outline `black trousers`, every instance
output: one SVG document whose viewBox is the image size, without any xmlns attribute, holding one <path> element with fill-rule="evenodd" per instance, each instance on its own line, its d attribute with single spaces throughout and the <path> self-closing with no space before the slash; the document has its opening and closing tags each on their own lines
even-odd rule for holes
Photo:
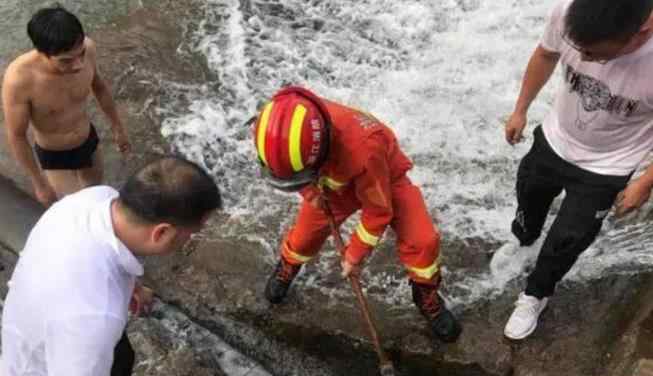
<svg viewBox="0 0 653 376">
<path fill-rule="evenodd" d="M 539 253 L 535 268 L 529 276 L 525 294 L 539 298 L 553 295 L 555 286 L 571 268 L 581 253 L 589 247 L 599 233 L 603 220 L 612 206 L 617 195 L 628 183 L 630 176 L 622 176 L 600 175 L 580 168 L 562 159 L 552 150 L 544 136 L 540 126 L 534 130 L 534 142 L 530 151 L 523 158 L 518 169 L 516 186 L 518 206 L 515 219 L 512 223 L 512 231 L 522 245 L 531 245 L 540 235 L 552 201 L 564 189 L 566 193 L 564 200 Z"/>
<path fill-rule="evenodd" d="M 114 359 L 111 371 L 111 376 L 131 376 L 135 360 L 135 354 L 125 331 L 114 350 Z"/>
</svg>

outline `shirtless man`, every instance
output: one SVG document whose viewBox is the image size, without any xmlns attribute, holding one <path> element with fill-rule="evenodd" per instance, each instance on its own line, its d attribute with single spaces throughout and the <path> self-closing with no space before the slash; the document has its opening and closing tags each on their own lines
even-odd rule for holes
<svg viewBox="0 0 653 376">
<path fill-rule="evenodd" d="M 13 155 L 29 175 L 37 200 L 47 207 L 59 198 L 91 185 L 97 185 L 102 181 L 103 169 L 97 134 L 86 111 L 86 105 L 91 91 L 110 122 L 115 143 L 119 151 L 124 155 L 130 151 L 130 143 L 117 111 L 108 85 L 98 73 L 96 65 L 96 44 L 85 36 L 82 25 L 77 17 L 60 6 L 37 10 L 28 24 L 28 34 L 35 48 L 14 60 L 6 70 L 2 90 L 2 100 L 9 145 Z M 27 131 L 30 126 L 35 140 L 34 150 L 40 165 L 40 169 L 27 139 Z"/>
</svg>

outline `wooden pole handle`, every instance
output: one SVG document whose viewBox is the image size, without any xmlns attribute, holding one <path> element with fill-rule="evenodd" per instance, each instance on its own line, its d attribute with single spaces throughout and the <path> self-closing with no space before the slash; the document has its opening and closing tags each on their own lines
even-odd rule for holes
<svg viewBox="0 0 653 376">
<path fill-rule="evenodd" d="M 379 358 L 382 374 L 392 374 L 388 372 L 392 367 L 392 364 L 382 348 L 378 333 L 370 312 L 367 301 L 362 290 L 358 275 L 350 274 L 348 278 L 352 288 L 356 296 L 359 308 Z M 327 216 L 330 228 L 336 244 L 336 246 L 342 257 L 345 255 L 345 246 L 330 206 L 326 198 L 322 195 L 320 200 L 323 208 Z"/>
</svg>

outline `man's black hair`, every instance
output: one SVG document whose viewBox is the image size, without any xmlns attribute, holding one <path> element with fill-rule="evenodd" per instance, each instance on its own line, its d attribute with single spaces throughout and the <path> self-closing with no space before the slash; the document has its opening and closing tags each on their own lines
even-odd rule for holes
<svg viewBox="0 0 653 376">
<path fill-rule="evenodd" d="M 626 41 L 638 32 L 649 17 L 653 8 L 653 0 L 574 0 L 570 5 L 565 18 L 565 33 L 575 43 L 581 46 L 589 46 L 600 42 L 611 41 Z"/>
<path fill-rule="evenodd" d="M 148 223 L 167 223 L 183 226 L 191 226 L 199 224 L 204 216 L 215 209 L 220 209 L 222 205 L 219 189 L 207 172 L 196 164 L 180 157 L 164 157 L 143 167 L 130 177 L 120 190 L 119 201 L 135 219 Z"/>
<path fill-rule="evenodd" d="M 40 9 L 33 15 L 27 26 L 27 33 L 37 51 L 41 52 L 48 56 L 52 56 L 69 51 L 76 47 L 84 41 L 85 35 L 82 25 L 77 17 L 58 4 L 56 4 L 51 7 Z"/>
</svg>

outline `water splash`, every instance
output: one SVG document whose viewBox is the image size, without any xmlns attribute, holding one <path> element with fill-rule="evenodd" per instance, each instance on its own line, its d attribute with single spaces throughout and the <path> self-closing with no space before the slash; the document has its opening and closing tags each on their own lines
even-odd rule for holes
<svg viewBox="0 0 653 376">
<path fill-rule="evenodd" d="M 444 238 L 485 239 L 488 243 L 510 248 L 509 225 L 515 209 L 514 182 L 517 164 L 533 139 L 511 148 L 503 139 L 503 122 L 512 110 L 529 55 L 536 46 L 553 1 L 467 0 L 422 1 L 412 0 L 334 0 L 327 2 L 294 0 L 262 2 L 230 0 L 206 0 L 203 19 L 190 29 L 185 48 L 205 55 L 215 79 L 199 87 L 169 87 L 169 105 L 159 110 L 164 118 L 162 133 L 182 152 L 209 168 L 219 180 L 232 219 L 219 230 L 223 235 L 242 236 L 265 245 L 264 261 L 273 262 L 276 243 L 293 218 L 298 197 L 275 192 L 261 183 L 249 128 L 245 122 L 280 86 L 290 83 L 305 85 L 324 96 L 372 112 L 394 129 L 402 147 L 416 164 L 410 176 L 422 189 L 429 208 L 439 216 Z M 652 241 L 644 223 L 626 227 L 610 221 L 598 242 L 583 256 L 568 277 L 584 280 L 597 277 L 618 265 L 653 265 L 645 250 Z M 511 280 L 522 278 L 540 248 L 534 246 L 484 269 L 461 273 L 446 268 L 451 301 L 464 306 L 502 291 Z M 542 120 L 550 107 L 558 80 L 553 78 L 530 110 L 530 130 Z M 373 285 L 397 284 L 396 294 L 380 297 L 389 301 L 407 301 L 407 288 L 398 277 L 382 274 L 366 276 Z M 326 257 L 317 269 L 331 269 L 336 262 Z M 320 285 L 316 278 L 307 277 L 303 283 Z"/>
</svg>

